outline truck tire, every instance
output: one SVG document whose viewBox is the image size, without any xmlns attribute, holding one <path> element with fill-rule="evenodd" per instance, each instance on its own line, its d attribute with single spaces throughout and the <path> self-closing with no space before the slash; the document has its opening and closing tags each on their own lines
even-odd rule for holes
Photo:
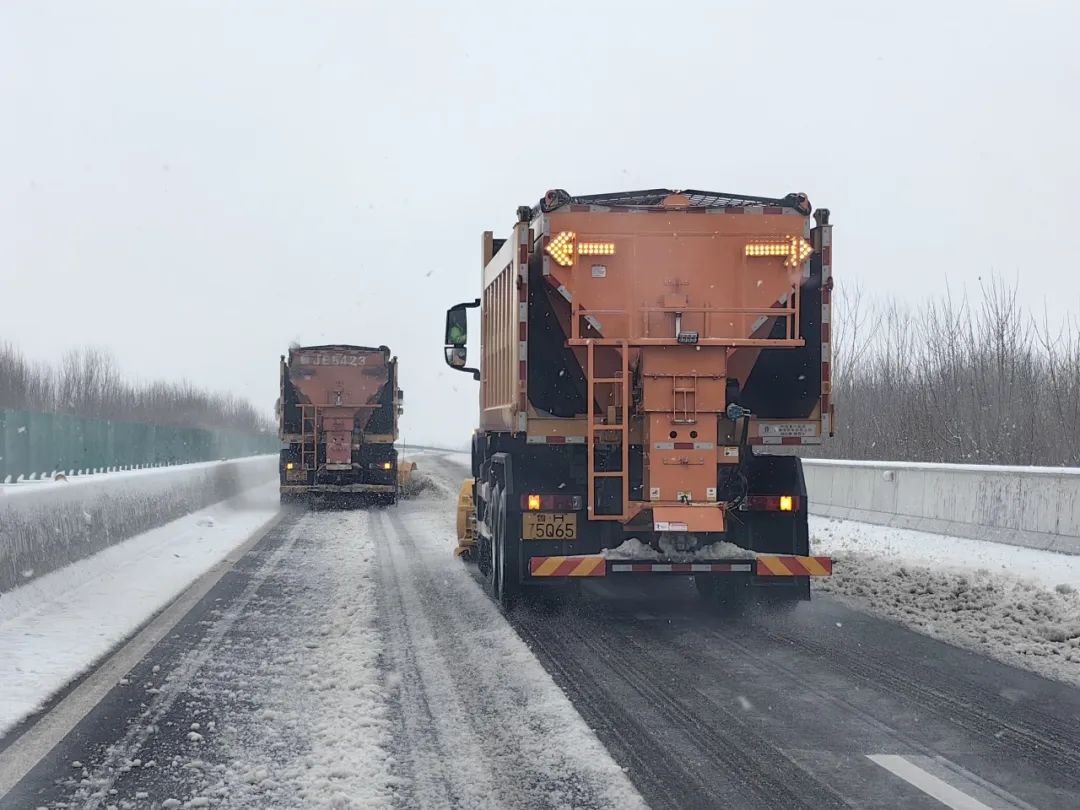
<svg viewBox="0 0 1080 810">
<path fill-rule="evenodd" d="M 501 486 L 496 483 L 489 490 L 489 498 L 486 503 L 485 509 L 487 518 L 487 524 L 491 538 L 489 552 L 489 569 L 486 578 L 492 597 L 497 600 L 500 587 L 498 581 L 500 570 L 499 566 L 501 537 L 500 517 Z"/>
<path fill-rule="evenodd" d="M 785 614 L 793 612 L 801 602 L 806 600 L 804 589 L 808 588 L 809 577 L 797 577 L 791 586 L 782 588 L 758 588 L 757 601 L 764 611 L 780 614 Z"/>
<path fill-rule="evenodd" d="M 503 609 L 510 610 L 516 602 L 520 592 L 519 572 L 518 568 L 519 558 L 518 542 L 513 531 L 513 516 L 509 508 L 507 495 L 505 489 L 499 485 L 495 495 L 496 521 L 493 548 L 494 553 L 493 594 L 496 600 Z"/>
<path fill-rule="evenodd" d="M 746 614 L 753 604 L 753 593 L 748 581 L 742 577 L 735 577 L 728 575 L 699 575 L 694 577 L 694 583 L 700 597 L 724 615 L 736 617 Z"/>
</svg>

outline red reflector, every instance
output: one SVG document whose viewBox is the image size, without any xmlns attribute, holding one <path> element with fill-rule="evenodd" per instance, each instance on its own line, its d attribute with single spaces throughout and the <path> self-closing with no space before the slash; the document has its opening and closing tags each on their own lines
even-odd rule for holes
<svg viewBox="0 0 1080 810">
<path fill-rule="evenodd" d="M 583 508 L 583 498 L 579 495 L 557 494 L 545 494 L 528 493 L 520 495 L 520 506 L 522 510 L 529 511 L 531 498 L 534 504 L 531 511 L 537 511 L 534 500 L 539 497 L 539 511 L 576 511 Z"/>
<path fill-rule="evenodd" d="M 746 508 L 751 511 L 786 511 L 797 512 L 801 504 L 801 498 L 797 496 L 765 495 L 751 495 L 746 498 Z"/>
</svg>

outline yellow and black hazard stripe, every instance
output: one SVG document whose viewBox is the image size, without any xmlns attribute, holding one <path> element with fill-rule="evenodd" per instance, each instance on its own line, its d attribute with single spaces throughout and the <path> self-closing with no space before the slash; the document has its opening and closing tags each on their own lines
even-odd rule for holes
<svg viewBox="0 0 1080 810">
<path fill-rule="evenodd" d="M 757 555 L 756 560 L 756 569 L 755 573 L 759 576 L 830 576 L 832 572 L 832 559 L 824 556 L 770 555 Z"/>
<path fill-rule="evenodd" d="M 602 577 L 606 575 L 606 558 L 599 555 L 579 555 L 577 556 L 555 556 L 530 558 L 530 574 L 534 577 Z"/>
</svg>

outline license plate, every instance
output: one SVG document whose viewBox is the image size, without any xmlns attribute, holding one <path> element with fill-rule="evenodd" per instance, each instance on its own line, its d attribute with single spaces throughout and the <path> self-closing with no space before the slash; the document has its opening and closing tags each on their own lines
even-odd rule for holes
<svg viewBox="0 0 1080 810">
<path fill-rule="evenodd" d="M 577 513 L 559 513 L 527 512 L 523 514 L 522 535 L 524 540 L 575 540 L 577 536 Z"/>
</svg>

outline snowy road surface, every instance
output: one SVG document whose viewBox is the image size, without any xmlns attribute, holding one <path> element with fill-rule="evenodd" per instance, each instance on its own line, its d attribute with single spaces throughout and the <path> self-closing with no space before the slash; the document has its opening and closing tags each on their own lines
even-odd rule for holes
<svg viewBox="0 0 1080 810">
<path fill-rule="evenodd" d="M 96 554 L 34 580 L 0 598 L 0 736 L 139 627 L 149 616 L 158 611 L 254 532 L 274 518 L 278 500 L 276 483 L 259 487 L 112 546 Z"/>
<path fill-rule="evenodd" d="M 1080 805 L 1080 690 L 921 634 L 826 595 L 786 616 L 765 613 L 741 621 L 722 618 L 698 602 L 686 582 L 592 584 L 564 603 L 526 604 L 505 618 L 482 593 L 474 571 L 450 558 L 458 459 L 426 456 L 420 464 L 442 487 L 386 510 L 291 512 L 245 555 L 0 802 L 2 808 L 606 807 L 828 808 L 833 807 L 1073 808 Z M 0 743 L 0 776 L 34 728 Z"/>
</svg>

